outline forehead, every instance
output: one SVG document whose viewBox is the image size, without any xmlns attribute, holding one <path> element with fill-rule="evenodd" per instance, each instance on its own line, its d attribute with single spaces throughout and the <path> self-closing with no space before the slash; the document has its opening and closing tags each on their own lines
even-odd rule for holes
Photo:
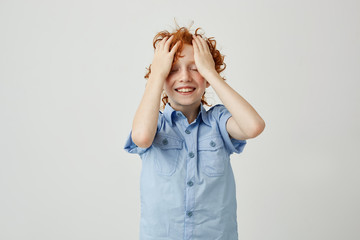
<svg viewBox="0 0 360 240">
<path fill-rule="evenodd" d="M 181 51 L 180 55 L 184 57 L 179 57 L 176 62 L 177 63 L 193 63 L 194 61 L 194 53 L 193 46 L 188 44 L 184 44 L 183 47 L 182 51 Z"/>
<path fill-rule="evenodd" d="M 182 55 L 191 55 L 193 57 L 194 52 L 193 47 L 193 46 L 188 44 L 184 44 L 183 46 L 182 53 L 181 51 Z"/>
</svg>

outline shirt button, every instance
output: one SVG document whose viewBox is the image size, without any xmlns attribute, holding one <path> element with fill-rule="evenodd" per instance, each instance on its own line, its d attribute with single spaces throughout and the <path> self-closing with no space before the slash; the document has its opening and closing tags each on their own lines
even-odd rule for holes
<svg viewBox="0 0 360 240">
<path fill-rule="evenodd" d="M 193 216 L 193 212 L 189 211 L 185 214 L 189 217 Z"/>
<path fill-rule="evenodd" d="M 191 132 L 189 130 L 185 130 L 186 135 L 187 134 L 190 134 Z"/>
<path fill-rule="evenodd" d="M 190 152 L 189 155 L 190 158 L 192 158 L 196 155 L 192 152 Z"/>
<path fill-rule="evenodd" d="M 193 182 L 192 181 L 188 181 L 187 184 L 187 185 L 191 187 L 192 185 L 193 187 Z"/>
<path fill-rule="evenodd" d="M 211 141 L 210 144 L 211 147 L 215 147 L 216 145 L 217 144 L 213 141 Z"/>
<path fill-rule="evenodd" d="M 178 117 L 181 117 L 183 115 L 179 112 L 176 113 Z"/>
<path fill-rule="evenodd" d="M 168 140 L 166 138 L 162 140 L 163 145 L 167 145 L 168 144 Z"/>
</svg>

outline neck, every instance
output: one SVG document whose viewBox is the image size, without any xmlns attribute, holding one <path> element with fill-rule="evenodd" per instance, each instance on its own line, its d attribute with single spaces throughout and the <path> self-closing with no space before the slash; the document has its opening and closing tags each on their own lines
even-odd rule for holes
<svg viewBox="0 0 360 240">
<path fill-rule="evenodd" d="M 176 106 L 176 107 L 170 104 L 174 110 L 179 111 L 180 111 L 184 114 L 187 119 L 189 124 L 193 122 L 197 117 L 200 110 L 200 103 L 198 104 L 194 104 L 194 106 Z"/>
</svg>

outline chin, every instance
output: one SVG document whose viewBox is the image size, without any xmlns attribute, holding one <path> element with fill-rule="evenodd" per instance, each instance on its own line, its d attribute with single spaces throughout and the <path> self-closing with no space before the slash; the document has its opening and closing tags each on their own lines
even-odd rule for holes
<svg viewBox="0 0 360 240">
<path fill-rule="evenodd" d="M 168 95 L 169 96 L 170 104 L 172 101 L 173 105 L 182 106 L 193 106 L 201 103 L 201 98 L 199 98 L 199 99 L 194 96 L 190 97 L 186 97 L 180 98 L 177 96 L 173 97 Z"/>
<path fill-rule="evenodd" d="M 202 101 L 178 101 L 173 104 L 175 104 L 179 106 L 192 106 L 198 104 L 202 103 L 200 102 Z"/>
</svg>

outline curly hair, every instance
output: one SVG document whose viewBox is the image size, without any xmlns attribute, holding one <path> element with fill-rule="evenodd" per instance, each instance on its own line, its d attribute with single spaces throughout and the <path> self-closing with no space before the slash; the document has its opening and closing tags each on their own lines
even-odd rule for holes
<svg viewBox="0 0 360 240">
<path fill-rule="evenodd" d="M 174 56 L 172 66 L 177 61 L 179 57 L 184 57 L 180 55 L 183 48 L 184 44 L 192 45 L 193 35 L 202 37 L 206 41 L 208 45 L 214 61 L 215 63 L 215 70 L 219 73 L 225 70 L 226 66 L 224 62 L 225 56 L 221 54 L 219 50 L 216 47 L 216 41 L 213 37 L 205 38 L 203 34 L 197 32 L 202 28 L 197 28 L 194 33 L 195 34 L 190 33 L 189 29 L 185 27 L 177 27 L 174 32 L 162 31 L 158 32 L 155 36 L 153 40 L 153 44 L 154 50 L 157 45 L 163 38 L 167 37 L 174 36 L 172 41 L 170 45 L 170 50 L 174 46 L 176 42 L 180 40 L 179 46 Z M 161 109 L 163 110 L 165 106 L 168 102 L 168 97 L 164 91 L 162 97 L 162 103 Z M 146 71 L 145 79 L 149 78 L 151 71 L 151 63 L 147 69 L 146 67 L 147 73 Z M 204 93 L 201 100 L 202 103 L 208 106 L 212 106 L 206 102 L 205 93 Z M 222 78 L 224 81 L 225 79 L 223 76 Z"/>
</svg>

